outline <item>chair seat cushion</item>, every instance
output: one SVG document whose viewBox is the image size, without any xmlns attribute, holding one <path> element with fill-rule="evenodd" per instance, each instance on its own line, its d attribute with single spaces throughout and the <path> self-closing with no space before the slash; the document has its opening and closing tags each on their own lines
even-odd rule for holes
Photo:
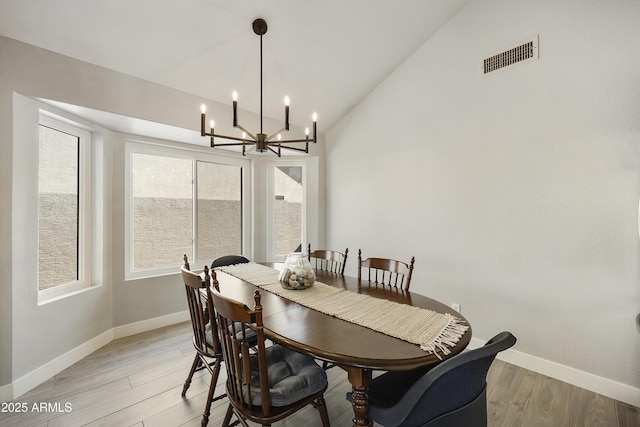
<svg viewBox="0 0 640 427">
<path fill-rule="evenodd" d="M 306 397 L 310 396 L 322 390 L 327 384 L 326 372 L 311 358 L 276 344 L 266 348 L 266 353 L 268 369 L 268 376 L 272 406 L 279 407 L 286 406 Z M 262 400 L 259 385 L 257 356 L 252 354 L 250 360 L 252 377 L 251 382 L 252 405 L 261 405 Z"/>
<path fill-rule="evenodd" d="M 257 337 L 257 333 L 251 328 L 247 328 L 245 332 L 247 341 L 252 346 L 255 342 Z M 205 339 L 210 348 L 214 348 L 212 329 L 210 323 L 206 327 L 206 335 Z M 241 339 L 242 324 L 237 323 L 234 328 L 236 336 Z M 231 328 L 231 325 L 228 327 Z"/>
</svg>

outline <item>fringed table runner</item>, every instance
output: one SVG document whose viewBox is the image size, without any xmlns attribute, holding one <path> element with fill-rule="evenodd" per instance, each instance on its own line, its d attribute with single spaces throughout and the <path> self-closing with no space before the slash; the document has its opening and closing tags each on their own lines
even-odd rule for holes
<svg viewBox="0 0 640 427">
<path fill-rule="evenodd" d="M 282 288 L 278 279 L 279 272 L 272 268 L 254 263 L 248 263 L 219 268 L 224 272 L 248 282 L 265 290 L 304 306 L 326 314 L 420 346 L 422 350 L 433 353 L 438 357 L 438 348 L 445 355 L 450 353 L 448 347 L 453 347 L 468 329 L 466 322 L 450 314 L 438 313 L 430 310 L 352 292 L 324 284 L 316 281 L 312 287 L 304 290 L 289 290 Z"/>
</svg>

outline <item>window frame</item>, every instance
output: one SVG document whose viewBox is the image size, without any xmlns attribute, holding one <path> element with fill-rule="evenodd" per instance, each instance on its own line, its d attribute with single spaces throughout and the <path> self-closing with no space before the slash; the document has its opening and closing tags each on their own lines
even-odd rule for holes
<svg viewBox="0 0 640 427">
<path fill-rule="evenodd" d="M 38 133 L 41 125 L 78 137 L 78 251 L 77 279 L 67 283 L 55 285 L 49 288 L 40 290 L 39 285 L 39 267 L 38 270 L 38 278 L 36 282 L 39 303 L 60 298 L 92 286 L 92 208 L 92 133 L 85 127 L 77 123 L 43 109 L 39 109 Z M 39 212 L 38 215 L 37 235 L 39 240 L 40 233 L 39 226 Z M 40 152 L 38 148 L 38 161 L 40 161 Z M 38 265 L 41 263 L 38 255 Z"/>
<path fill-rule="evenodd" d="M 202 149 L 167 144 L 151 139 L 125 138 L 125 188 L 124 197 L 125 213 L 124 230 L 125 236 L 124 265 L 125 281 L 176 274 L 182 264 L 181 260 L 166 265 L 140 268 L 135 268 L 133 264 L 133 241 L 134 237 L 132 219 L 133 214 L 131 165 L 133 154 L 144 154 L 191 160 L 192 166 L 192 238 L 191 249 L 195 259 L 189 259 L 190 264 L 198 266 L 211 263 L 211 259 L 200 257 L 198 253 L 197 233 L 198 227 L 197 172 L 196 165 L 197 161 L 235 166 L 241 167 L 241 237 L 242 255 L 252 258 L 251 191 L 251 183 L 252 163 L 249 159 L 209 152 Z"/>
<path fill-rule="evenodd" d="M 283 262 L 288 254 L 277 254 L 275 248 L 275 183 L 275 178 L 276 168 L 284 166 L 287 167 L 301 167 L 302 171 L 302 219 L 301 230 L 302 234 L 301 238 L 302 252 L 305 253 L 308 239 L 308 216 L 309 174 L 309 168 L 308 161 L 305 157 L 304 159 L 280 160 L 269 161 L 267 167 L 268 180 L 267 199 L 268 218 L 267 225 L 268 230 L 267 235 L 267 255 L 270 262 Z"/>
</svg>

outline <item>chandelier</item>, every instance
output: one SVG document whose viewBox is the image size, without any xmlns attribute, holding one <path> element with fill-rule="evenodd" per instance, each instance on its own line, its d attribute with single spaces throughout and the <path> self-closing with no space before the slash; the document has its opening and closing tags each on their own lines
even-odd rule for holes
<svg viewBox="0 0 640 427">
<path fill-rule="evenodd" d="M 203 103 L 201 110 L 201 136 L 210 138 L 210 144 L 211 148 L 226 146 L 241 146 L 243 155 L 254 150 L 260 153 L 270 151 L 280 157 L 282 149 L 286 149 L 308 153 L 309 141 L 317 142 L 316 132 L 317 114 L 313 112 L 312 119 L 313 134 L 310 138 L 309 128 L 305 128 L 305 137 L 300 139 L 282 139 L 281 131 L 289 131 L 289 97 L 285 95 L 284 102 L 285 109 L 284 116 L 284 127 L 274 133 L 268 135 L 263 132 L 263 94 L 262 85 L 263 81 L 262 72 L 262 37 L 267 31 L 267 25 L 264 19 L 258 18 L 253 23 L 253 31 L 260 36 L 260 132 L 255 134 L 251 133 L 238 123 L 238 93 L 234 90 L 232 94 L 233 104 L 233 127 L 240 129 L 242 133 L 241 137 L 229 136 L 215 133 L 215 122 L 210 120 L 209 133 L 205 128 L 206 117 L 205 119 L 206 107 Z M 219 138 L 238 142 L 229 142 L 217 143 L 214 138 Z M 291 146 L 287 144 L 297 144 L 305 142 L 305 149 L 298 146 Z"/>
</svg>

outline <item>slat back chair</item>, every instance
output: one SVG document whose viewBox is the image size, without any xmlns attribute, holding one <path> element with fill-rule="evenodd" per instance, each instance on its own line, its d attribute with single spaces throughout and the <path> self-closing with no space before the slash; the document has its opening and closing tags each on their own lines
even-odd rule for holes
<svg viewBox="0 0 640 427">
<path fill-rule="evenodd" d="M 191 271 L 186 253 L 184 258 L 184 264 L 181 270 L 186 292 L 188 305 L 193 331 L 193 344 L 196 354 L 190 371 L 183 387 L 182 396 L 185 396 L 193 377 L 194 373 L 203 369 L 207 369 L 211 375 L 208 395 L 201 423 L 205 427 L 208 422 L 212 402 L 224 398 L 225 393 L 214 398 L 215 390 L 223 358 L 216 322 L 215 312 L 213 304 L 207 302 L 213 300 L 207 297 L 211 292 L 211 283 L 215 283 L 215 272 L 211 271 L 213 276 L 210 276 L 208 267 L 204 266 L 203 276 Z M 201 290 L 204 288 L 206 291 L 204 295 Z"/>
<path fill-rule="evenodd" d="M 313 267 L 318 270 L 322 270 L 342 275 L 344 274 L 348 252 L 348 248 L 346 248 L 344 253 L 331 250 L 319 250 L 311 251 L 311 245 L 308 243 L 308 258 Z"/>
<path fill-rule="evenodd" d="M 213 289 L 213 300 L 216 307 L 218 325 L 226 325 L 230 323 L 231 327 L 218 327 L 227 373 L 226 391 L 230 402 L 222 426 L 228 426 L 234 414 L 243 426 L 248 427 L 247 420 L 267 426 L 292 414 L 310 404 L 314 405 L 319 410 L 323 426 L 329 426 L 329 420 L 323 394 L 327 387 L 327 378 L 323 370 L 309 357 L 277 344 L 266 347 L 263 324 L 261 299 L 258 289 L 254 294 L 255 307 L 251 309 L 239 302 L 224 297 L 218 290 Z M 246 338 L 252 333 L 256 333 L 257 341 L 252 352 Z"/>
<path fill-rule="evenodd" d="M 409 264 L 392 259 L 382 258 L 372 258 L 362 259 L 361 251 L 359 248 L 358 253 L 358 279 L 362 280 L 362 269 L 367 269 L 367 279 L 371 282 L 392 286 L 408 292 L 410 284 L 415 260 L 413 256 Z"/>
</svg>

